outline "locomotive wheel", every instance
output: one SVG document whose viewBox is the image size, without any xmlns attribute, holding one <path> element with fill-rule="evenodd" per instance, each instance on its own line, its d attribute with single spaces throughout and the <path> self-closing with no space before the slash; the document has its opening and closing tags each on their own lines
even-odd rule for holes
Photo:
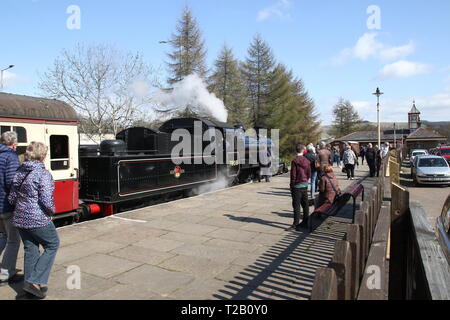
<svg viewBox="0 0 450 320">
<path fill-rule="evenodd" d="M 77 211 L 77 212 L 73 217 L 73 218 L 72 222 L 75 223 L 75 224 L 80 222 L 81 221 L 81 217 L 82 217 L 81 213 Z"/>
</svg>

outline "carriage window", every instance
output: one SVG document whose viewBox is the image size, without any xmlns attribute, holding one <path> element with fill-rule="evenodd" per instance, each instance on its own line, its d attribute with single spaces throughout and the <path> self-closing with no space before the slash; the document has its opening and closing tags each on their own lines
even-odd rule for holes
<svg viewBox="0 0 450 320">
<path fill-rule="evenodd" d="M 13 127 L 13 131 L 17 133 L 18 139 L 18 143 L 27 143 L 27 136 L 25 128 L 21 127 Z"/>
<path fill-rule="evenodd" d="M 16 153 L 19 158 L 20 163 L 23 163 L 25 160 L 25 156 L 27 147 L 25 146 L 18 146 L 16 150 Z"/>
<path fill-rule="evenodd" d="M 69 169 L 69 141 L 68 136 L 58 135 L 52 135 L 50 138 L 50 150 L 51 170 L 64 170 Z"/>
<path fill-rule="evenodd" d="M 1 126 L 1 134 L 5 133 L 6 132 L 11 131 L 11 127 L 9 126 Z"/>
</svg>

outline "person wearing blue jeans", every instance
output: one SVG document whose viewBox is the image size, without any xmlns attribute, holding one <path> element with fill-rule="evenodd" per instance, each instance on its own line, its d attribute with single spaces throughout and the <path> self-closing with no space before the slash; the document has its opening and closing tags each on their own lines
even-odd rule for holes
<svg viewBox="0 0 450 320">
<path fill-rule="evenodd" d="M 45 298 L 47 290 L 48 281 L 50 274 L 60 242 L 59 238 L 51 217 L 55 210 L 53 197 L 54 187 L 54 182 L 50 172 L 46 170 L 43 162 L 47 154 L 48 147 L 39 142 L 33 142 L 27 147 L 26 154 L 26 160 L 18 170 L 14 178 L 10 194 L 8 198 L 10 204 L 14 206 L 13 224 L 18 229 L 24 245 L 25 256 L 24 261 L 24 276 L 25 280 L 23 290 L 41 299 Z M 43 246 L 44 252 L 40 253 L 39 246 Z"/>
<path fill-rule="evenodd" d="M 17 275 L 16 265 L 18 253 L 20 246 L 20 238 L 18 230 L 12 223 L 12 218 L 13 208 L 8 201 L 8 196 L 10 192 L 14 176 L 17 170 L 20 165 L 18 157 L 16 153 L 18 139 L 17 138 L 17 133 L 9 131 L 5 132 L 1 135 L 0 152 L 0 256 L 3 252 L 3 257 L 0 262 L 0 284 L 5 284 L 9 281 L 14 280 L 20 281 L 20 276 Z"/>
<path fill-rule="evenodd" d="M 312 197 L 314 197 L 318 189 L 318 172 L 316 166 L 316 162 L 317 164 L 319 160 L 317 156 L 315 147 L 311 144 L 310 144 L 306 147 L 308 152 L 305 156 L 308 160 L 310 163 L 311 167 L 311 171 L 310 186 L 311 184 L 310 195 Z"/>
<path fill-rule="evenodd" d="M 311 173 L 311 185 L 310 196 L 313 197 L 314 197 L 318 187 L 317 184 L 318 181 L 317 176 L 317 171 L 315 171 Z"/>
<path fill-rule="evenodd" d="M 46 286 L 49 278 L 51 269 L 53 265 L 57 251 L 59 247 L 59 238 L 55 227 L 53 223 L 51 223 L 44 227 L 33 229 L 18 229 L 24 245 L 25 256 L 24 263 L 24 268 L 25 282 L 32 284 L 36 284 L 40 286 Z M 42 245 L 44 252 L 41 254 L 39 250 L 39 245 Z"/>
</svg>

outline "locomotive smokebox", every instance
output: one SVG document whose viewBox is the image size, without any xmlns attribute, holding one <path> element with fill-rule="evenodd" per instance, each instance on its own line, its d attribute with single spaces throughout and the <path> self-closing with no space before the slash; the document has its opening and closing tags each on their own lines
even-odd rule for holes
<svg viewBox="0 0 450 320">
<path fill-rule="evenodd" d="M 111 156 L 123 154 L 126 152 L 126 145 L 124 141 L 120 140 L 105 140 L 101 142 L 100 147 L 100 154 L 108 156 L 109 155 Z"/>
</svg>

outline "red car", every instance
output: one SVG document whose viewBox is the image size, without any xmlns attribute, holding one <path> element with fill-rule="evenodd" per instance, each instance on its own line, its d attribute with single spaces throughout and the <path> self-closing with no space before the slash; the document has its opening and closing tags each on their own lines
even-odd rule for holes
<svg viewBox="0 0 450 320">
<path fill-rule="evenodd" d="M 436 149 L 436 155 L 444 157 L 450 165 L 450 146 L 446 146 L 444 147 L 440 147 Z"/>
</svg>

